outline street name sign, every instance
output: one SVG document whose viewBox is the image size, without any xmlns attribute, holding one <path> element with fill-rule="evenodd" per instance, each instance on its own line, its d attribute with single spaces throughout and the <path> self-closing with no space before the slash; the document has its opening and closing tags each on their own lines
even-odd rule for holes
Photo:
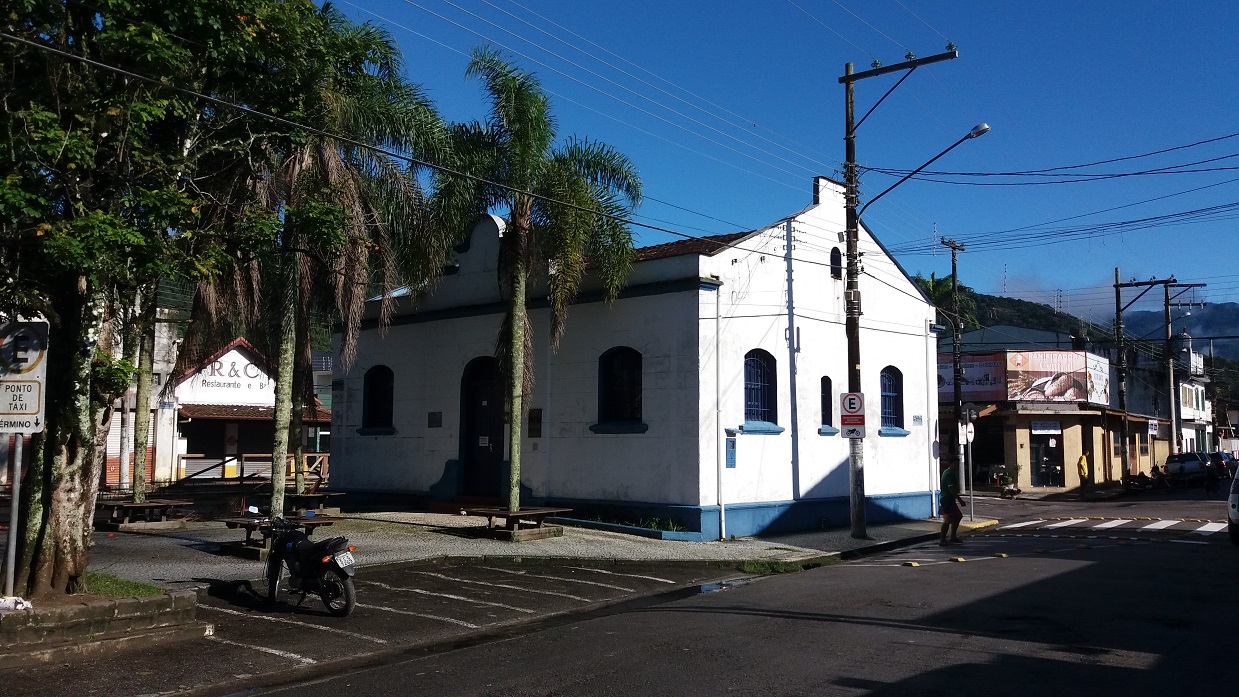
<svg viewBox="0 0 1239 697">
<path fill-rule="evenodd" d="M 44 431 L 45 419 L 45 385 L 47 361 L 48 323 L 44 321 L 18 321 L 0 323 L 0 433 L 32 434 Z"/>
</svg>

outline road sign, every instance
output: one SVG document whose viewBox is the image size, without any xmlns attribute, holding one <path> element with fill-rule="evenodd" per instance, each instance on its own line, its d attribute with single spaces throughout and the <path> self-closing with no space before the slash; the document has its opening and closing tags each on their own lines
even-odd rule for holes
<svg viewBox="0 0 1239 697">
<path fill-rule="evenodd" d="M 849 439 L 861 439 L 865 438 L 866 429 L 864 425 L 856 426 L 848 426 L 844 425 L 842 429 L 843 437 Z"/>
<path fill-rule="evenodd" d="M 975 433 L 975 428 L 974 424 L 970 422 L 966 426 L 966 442 L 970 444 L 974 441 Z"/>
<path fill-rule="evenodd" d="M 45 382 L 47 361 L 48 323 L 44 321 L 20 321 L 0 323 L 0 432 L 7 433 L 29 434 L 43 432 L 45 423 Z"/>
<path fill-rule="evenodd" d="M 865 433 L 864 398 L 862 393 L 841 393 L 840 398 L 841 413 L 840 418 L 840 424 L 844 439 L 864 439 Z"/>
</svg>

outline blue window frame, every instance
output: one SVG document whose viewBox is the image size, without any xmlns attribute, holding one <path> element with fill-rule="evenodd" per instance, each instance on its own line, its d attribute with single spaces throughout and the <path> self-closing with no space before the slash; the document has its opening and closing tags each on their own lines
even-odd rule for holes
<svg viewBox="0 0 1239 697">
<path fill-rule="evenodd" d="M 821 425 L 825 426 L 829 426 L 833 425 L 833 392 L 831 379 L 824 375 L 821 379 Z"/>
<path fill-rule="evenodd" d="M 903 395 L 903 381 L 902 374 L 896 367 L 888 366 L 881 371 L 880 377 L 881 397 L 881 414 L 882 426 L 902 429 L 904 422 Z"/>
<path fill-rule="evenodd" d="M 842 256 L 839 248 L 835 247 L 830 251 L 830 273 L 832 278 L 837 279 L 843 279 L 843 271 Z"/>
<path fill-rule="evenodd" d="M 383 365 L 375 365 L 366 372 L 363 379 L 362 429 L 390 430 L 393 426 L 394 376 L 392 369 Z"/>
<path fill-rule="evenodd" d="M 745 389 L 745 420 L 777 424 L 776 360 L 769 353 L 756 348 L 745 355 L 744 369 Z"/>
<path fill-rule="evenodd" d="M 598 420 L 603 423 L 612 422 L 640 422 L 642 418 L 642 356 L 640 352 L 628 347 L 615 347 L 600 355 L 598 377 L 599 383 Z"/>
</svg>

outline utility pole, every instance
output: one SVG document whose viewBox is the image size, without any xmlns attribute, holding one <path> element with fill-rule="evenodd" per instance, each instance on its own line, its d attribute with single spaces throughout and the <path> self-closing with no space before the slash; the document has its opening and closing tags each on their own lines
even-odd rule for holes
<svg viewBox="0 0 1239 697">
<path fill-rule="evenodd" d="M 954 315 L 952 319 L 953 355 L 953 393 L 955 414 L 957 422 L 957 464 L 962 471 L 965 465 L 965 443 L 963 435 L 966 427 L 966 419 L 963 409 L 962 387 L 964 380 L 964 372 L 962 362 L 962 319 L 960 308 L 959 288 L 957 270 L 957 252 L 965 250 L 965 246 L 954 241 L 943 238 L 940 242 L 951 250 L 952 288 Z"/>
<path fill-rule="evenodd" d="M 798 500 L 801 494 L 800 487 L 799 423 L 798 415 L 797 376 L 797 358 L 800 350 L 799 331 L 795 324 L 795 316 L 793 272 L 793 260 L 794 236 L 792 219 L 788 219 L 784 225 L 786 271 L 787 279 L 787 342 L 789 354 L 789 369 L 791 433 L 791 466 L 793 499 Z"/>
<path fill-rule="evenodd" d="M 1120 270 L 1116 266 L 1115 271 L 1116 313 L 1115 322 L 1117 361 L 1117 368 L 1119 383 L 1119 405 L 1122 415 L 1121 429 L 1122 433 L 1121 454 L 1122 479 L 1131 474 L 1130 461 L 1130 429 L 1127 410 L 1127 368 L 1122 313 L 1156 285 L 1167 286 L 1176 282 L 1174 276 L 1164 280 L 1152 279 L 1148 281 L 1120 283 Z M 1127 287 L 1144 287 L 1144 290 L 1126 305 L 1122 305 L 1121 289 Z M 1173 416 L 1170 426 L 1173 432 Z M 1170 399 L 1175 399 L 1172 392 Z"/>
<path fill-rule="evenodd" d="M 855 142 L 855 131 L 881 102 L 919 66 L 955 58 L 959 55 L 952 45 L 945 53 L 855 73 L 853 63 L 845 63 L 845 75 L 838 80 L 845 85 L 845 173 L 846 273 L 845 296 L 846 308 L 845 329 L 847 338 L 848 392 L 861 393 L 859 318 L 862 314 L 859 284 L 859 261 L 858 248 L 859 226 L 858 201 L 859 197 Z M 854 438 L 849 440 L 849 479 L 851 536 L 858 539 L 867 539 L 862 438 Z M 859 80 L 896 71 L 907 71 L 885 95 L 857 122 L 854 117 L 854 83 Z"/>
<path fill-rule="evenodd" d="M 1175 371 L 1176 353 L 1173 349 L 1173 333 L 1171 308 L 1183 305 L 1178 303 L 1172 305 L 1170 291 L 1171 287 L 1184 289 L 1173 297 L 1177 297 L 1191 288 L 1203 287 L 1208 284 L 1196 283 L 1181 284 L 1172 282 L 1164 285 L 1164 311 L 1165 325 L 1165 349 L 1169 382 L 1170 396 L 1170 418 L 1173 436 L 1170 442 L 1170 450 L 1172 454 L 1181 452 L 1182 431 L 1181 420 L 1181 406 Z M 1187 303 L 1188 308 L 1194 303 Z"/>
</svg>

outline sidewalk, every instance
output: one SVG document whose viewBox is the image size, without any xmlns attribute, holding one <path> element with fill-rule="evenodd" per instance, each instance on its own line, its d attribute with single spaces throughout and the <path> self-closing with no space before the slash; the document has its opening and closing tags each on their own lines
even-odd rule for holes
<svg viewBox="0 0 1239 697">
<path fill-rule="evenodd" d="M 941 522 L 931 519 L 868 526 L 869 540 L 853 539 L 848 528 L 708 542 L 693 542 L 658 540 L 612 532 L 565 526 L 563 537 L 516 543 L 472 537 L 467 528 L 485 526 L 485 519 L 451 514 L 388 512 L 345 515 L 348 520 L 317 532 L 316 537 L 343 535 L 356 545 L 359 567 L 452 558 L 476 559 L 499 558 L 544 559 L 550 564 L 560 560 L 599 560 L 740 565 L 749 562 L 802 565 L 820 563 L 833 556 L 849 558 L 935 539 Z M 215 521 L 191 522 L 187 530 L 146 533 L 95 533 L 90 570 L 173 589 L 204 588 L 214 581 L 262 578 L 263 564 L 220 553 L 220 543 L 239 539 L 241 533 Z M 963 531 L 992 526 L 998 521 L 980 520 L 960 525 Z"/>
</svg>

